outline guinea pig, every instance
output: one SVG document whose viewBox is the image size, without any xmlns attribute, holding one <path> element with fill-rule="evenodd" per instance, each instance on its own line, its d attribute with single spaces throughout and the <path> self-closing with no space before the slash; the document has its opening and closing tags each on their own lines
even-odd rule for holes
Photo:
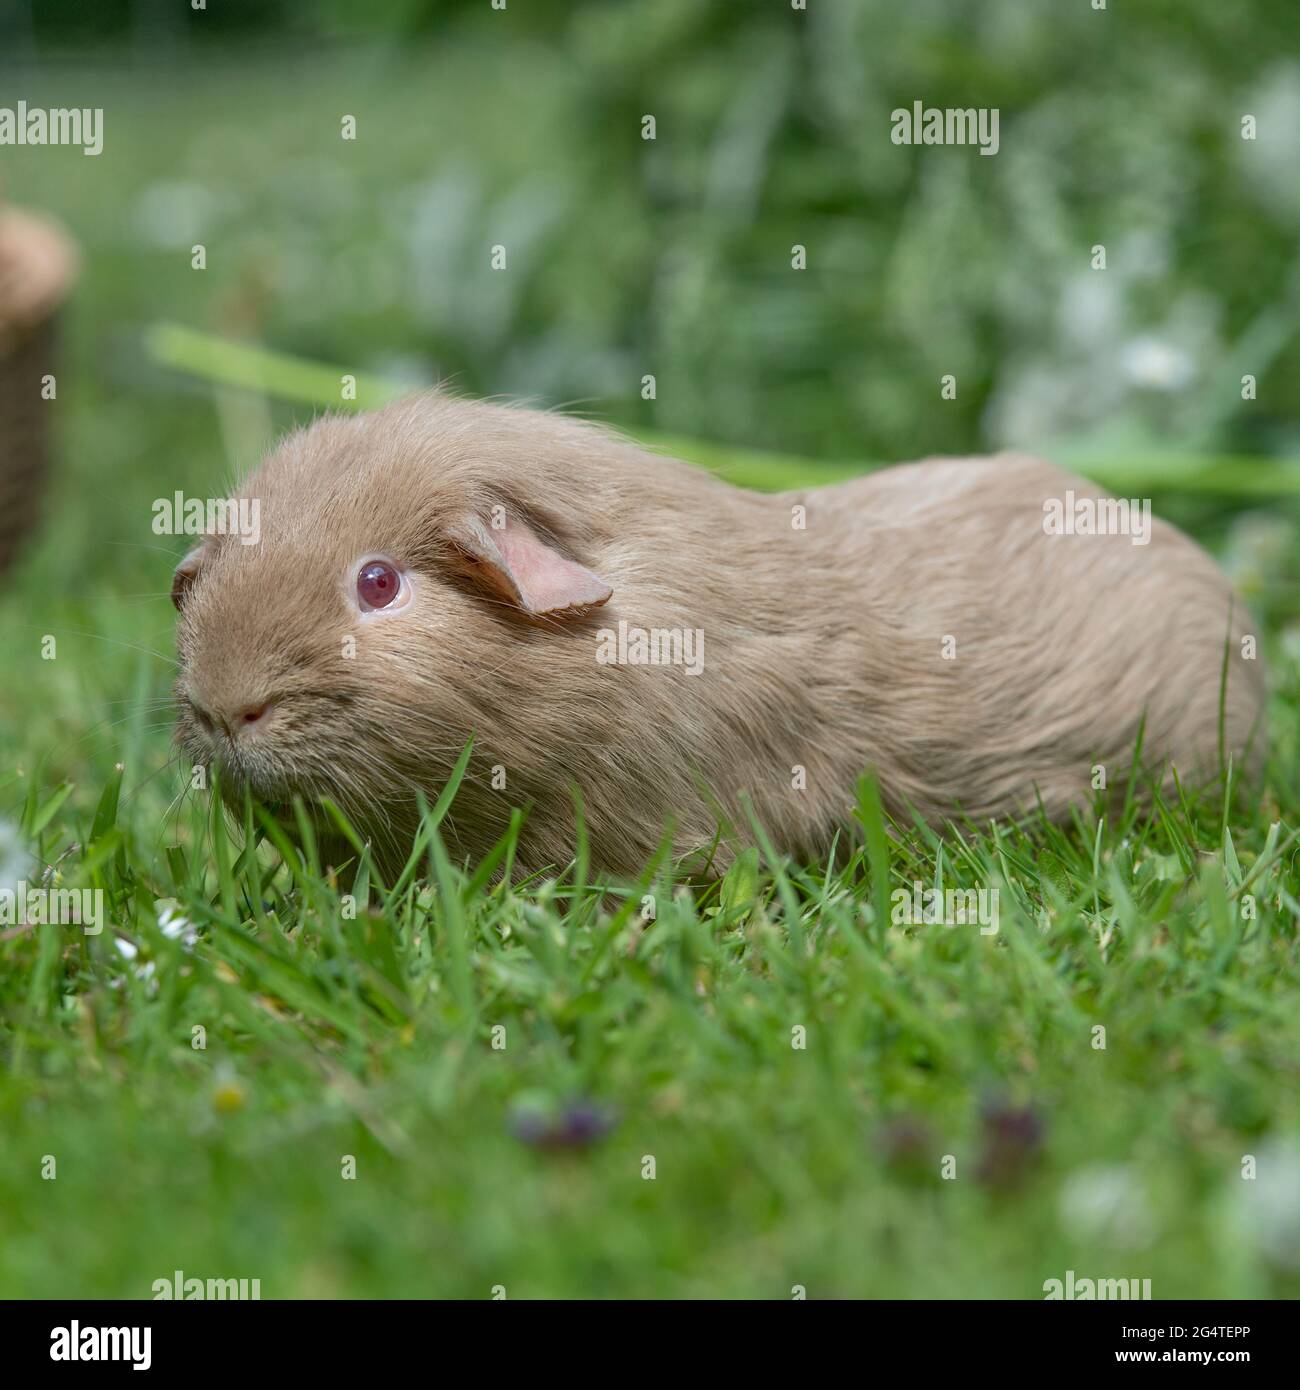
<svg viewBox="0 0 1300 1390">
<path fill-rule="evenodd" d="M 584 421 L 432 392 L 369 414 L 325 417 L 285 439 L 237 493 L 260 510 L 260 536 L 210 535 L 178 567 L 172 592 L 179 611 L 178 744 L 190 761 L 219 766 L 225 793 L 279 805 L 334 799 L 385 866 L 403 863 L 418 828 L 418 795 L 434 801 L 471 735 L 472 759 L 443 829 L 453 854 L 479 859 L 525 807 L 514 866 L 523 873 L 562 868 L 574 854 L 579 804 L 595 869 L 615 877 L 637 876 L 670 830 L 673 849 L 724 866 L 757 820 L 780 853 L 822 856 L 853 814 L 864 769 L 874 768 L 887 811 L 936 823 L 1044 813 L 1053 819 L 1130 777 L 1139 730 L 1146 775 L 1200 782 L 1259 744 L 1265 680 L 1247 614 L 1212 561 L 1178 530 L 1043 461 L 1022 455 L 917 461 L 834 486 L 767 495 L 741 489 Z"/>
</svg>

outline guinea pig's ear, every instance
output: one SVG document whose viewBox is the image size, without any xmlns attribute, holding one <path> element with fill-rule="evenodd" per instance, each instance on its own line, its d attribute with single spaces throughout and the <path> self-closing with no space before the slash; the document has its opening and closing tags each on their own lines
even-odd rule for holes
<svg viewBox="0 0 1300 1390">
<path fill-rule="evenodd" d="M 201 567 L 206 551 L 206 542 L 201 542 L 186 554 L 174 571 L 171 592 L 172 602 L 178 611 L 182 611 L 186 595 Z"/>
<path fill-rule="evenodd" d="M 445 528 L 448 538 L 470 565 L 474 576 L 485 588 L 531 616 L 565 616 L 603 605 L 613 595 L 611 586 L 587 568 L 571 560 L 537 536 L 527 524 L 498 510 L 495 519 L 504 520 L 504 526 L 488 526 L 474 513 L 464 512 L 450 518 Z"/>
</svg>

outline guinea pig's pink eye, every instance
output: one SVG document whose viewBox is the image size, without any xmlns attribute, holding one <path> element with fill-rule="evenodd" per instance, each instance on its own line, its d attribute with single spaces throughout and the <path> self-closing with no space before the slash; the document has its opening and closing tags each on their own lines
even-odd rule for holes
<svg viewBox="0 0 1300 1390">
<path fill-rule="evenodd" d="M 359 572 L 357 582 L 357 592 L 362 603 L 371 608 L 378 609 L 388 606 L 397 596 L 401 588 L 400 576 L 392 566 L 382 561 L 373 561 L 364 565 Z"/>
</svg>

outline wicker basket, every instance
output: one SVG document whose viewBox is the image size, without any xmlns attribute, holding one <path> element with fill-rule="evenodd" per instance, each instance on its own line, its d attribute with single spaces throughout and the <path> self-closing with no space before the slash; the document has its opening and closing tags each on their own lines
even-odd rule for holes
<svg viewBox="0 0 1300 1390">
<path fill-rule="evenodd" d="M 35 529 L 46 479 L 54 402 L 43 398 L 43 379 L 54 372 L 56 317 L 75 280 L 76 255 L 70 239 L 52 222 L 0 205 L 0 578 L 10 568 L 20 546 Z"/>
</svg>

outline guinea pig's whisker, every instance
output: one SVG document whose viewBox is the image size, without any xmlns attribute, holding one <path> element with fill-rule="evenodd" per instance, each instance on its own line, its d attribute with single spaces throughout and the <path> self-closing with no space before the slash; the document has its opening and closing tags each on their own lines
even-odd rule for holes
<svg viewBox="0 0 1300 1390">
<path fill-rule="evenodd" d="M 78 630 L 64 629 L 55 633 L 56 637 L 62 635 L 91 638 L 115 646 L 149 655 L 180 670 L 180 662 L 175 659 L 153 649 L 120 639 L 107 636 L 105 634 Z M 27 625 L 30 630 L 38 630 L 31 625 Z"/>
<path fill-rule="evenodd" d="M 180 765 L 181 753 L 178 749 L 168 756 L 160 766 L 132 786 L 124 801 L 128 803 L 138 796 L 142 791 L 163 774 Z"/>
<path fill-rule="evenodd" d="M 175 549 L 171 547 L 140 541 L 114 540 L 106 540 L 103 544 L 120 548 L 143 549 L 155 553 L 166 555 L 175 562 L 179 557 Z"/>
<path fill-rule="evenodd" d="M 50 759 L 55 760 L 80 750 L 92 740 L 114 728 L 129 722 L 135 717 L 133 713 L 111 720 L 107 719 L 99 721 L 78 736 L 63 743 L 54 745 L 50 751 Z M 165 723 L 143 725 L 143 733 L 160 733 L 170 731 L 173 721 L 169 718 Z"/>
<path fill-rule="evenodd" d="M 604 412 L 585 412 L 576 410 L 575 407 L 602 402 L 602 397 L 590 397 L 586 398 L 575 398 L 569 401 L 554 403 L 544 408 L 543 413 L 559 415 L 568 415 L 579 414 L 582 418 L 595 420 L 604 419 Z"/>
</svg>

